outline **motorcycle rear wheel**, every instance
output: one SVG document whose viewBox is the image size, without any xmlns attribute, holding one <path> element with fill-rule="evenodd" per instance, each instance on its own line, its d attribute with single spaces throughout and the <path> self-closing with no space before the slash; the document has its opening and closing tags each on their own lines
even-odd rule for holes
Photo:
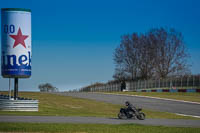
<svg viewBox="0 0 200 133">
<path fill-rule="evenodd" d="M 123 113 L 120 112 L 118 115 L 118 118 L 121 119 L 127 119 L 127 116 Z"/>
</svg>

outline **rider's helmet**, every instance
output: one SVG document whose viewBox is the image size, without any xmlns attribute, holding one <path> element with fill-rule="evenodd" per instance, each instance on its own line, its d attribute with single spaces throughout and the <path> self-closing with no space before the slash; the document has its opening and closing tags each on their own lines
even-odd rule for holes
<svg viewBox="0 0 200 133">
<path fill-rule="evenodd" d="M 125 103 L 126 106 L 129 106 L 130 104 L 129 100 L 128 102 L 127 100 Z"/>
</svg>

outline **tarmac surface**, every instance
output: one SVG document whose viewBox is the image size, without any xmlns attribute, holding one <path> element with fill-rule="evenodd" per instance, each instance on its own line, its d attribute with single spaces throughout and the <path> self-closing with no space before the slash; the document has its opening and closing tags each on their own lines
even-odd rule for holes
<svg viewBox="0 0 200 133">
<path fill-rule="evenodd" d="M 34 123 L 73 123 L 77 124 L 75 123 L 81 124 L 79 123 L 86 124 L 139 124 L 157 126 L 161 126 L 180 127 L 200 127 L 200 120 L 195 120 L 169 119 L 153 119 L 137 120 L 131 119 L 123 120 L 115 118 L 110 118 L 92 117 L 71 117 L 53 116 L 0 116 L 0 122 L 15 122 Z"/>
<path fill-rule="evenodd" d="M 93 93 L 72 93 L 66 92 L 64 93 L 58 93 L 56 94 L 67 96 L 77 97 L 82 98 L 89 99 L 106 102 L 108 103 L 119 104 L 124 105 L 125 101 L 130 101 L 134 106 L 143 108 L 148 109 L 166 112 L 174 113 L 183 114 L 187 115 L 200 116 L 200 104 L 194 103 L 185 102 L 177 101 L 171 101 L 162 99 L 158 99 L 143 97 L 132 96 L 124 95 L 115 95 L 111 94 Z"/>
</svg>

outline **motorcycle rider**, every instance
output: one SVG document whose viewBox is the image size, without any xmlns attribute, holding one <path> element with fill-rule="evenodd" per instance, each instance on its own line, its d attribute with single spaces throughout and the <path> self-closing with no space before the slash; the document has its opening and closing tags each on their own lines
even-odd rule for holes
<svg viewBox="0 0 200 133">
<path fill-rule="evenodd" d="M 125 104 L 127 106 L 126 113 L 127 116 L 130 116 L 129 112 L 133 111 L 131 112 L 136 113 L 136 107 L 135 107 L 128 101 L 126 101 Z"/>
</svg>

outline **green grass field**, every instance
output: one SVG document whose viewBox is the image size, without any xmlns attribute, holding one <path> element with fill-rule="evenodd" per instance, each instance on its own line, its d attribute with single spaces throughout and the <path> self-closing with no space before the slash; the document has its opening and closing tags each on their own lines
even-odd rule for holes
<svg viewBox="0 0 200 133">
<path fill-rule="evenodd" d="M 46 93 L 32 92 L 21 92 L 19 97 L 25 97 L 37 99 L 40 101 L 39 108 L 39 112 L 16 112 L 0 111 L 0 115 L 28 115 L 47 116 L 45 115 L 54 116 L 86 116 L 109 117 L 116 117 L 117 114 L 121 106 L 107 103 L 90 100 L 78 98 L 69 97 Z M 100 124 L 74 124 L 52 123 L 4 123 L 0 122 L 0 132 L 13 132 L 17 133 L 26 132 L 31 132 L 44 133 L 48 132 L 83 133 L 200 133 L 200 128 L 192 128 L 174 127 L 154 126 L 150 126 L 134 124 L 122 124 L 118 125 Z M 191 119 L 191 117 L 178 116 L 174 114 L 163 112 L 154 111 L 148 110 L 144 110 L 148 118 L 152 118 L 185 119 Z"/>
<path fill-rule="evenodd" d="M 36 99 L 38 99 L 40 103 L 39 104 L 39 112 L 18 112 L 0 111 L 0 115 L 14 115 L 33 116 L 85 116 L 106 117 L 117 117 L 119 110 L 122 106 L 108 103 L 90 100 L 65 96 L 62 96 L 48 93 L 30 92 L 20 92 L 18 96 L 31 98 Z M 180 116 L 170 113 L 144 109 L 145 110 L 143 110 L 147 117 L 148 118 L 178 119 L 197 119 L 190 117 Z"/>
<path fill-rule="evenodd" d="M 105 124 L 58 124 L 54 123 L 50 124 L 44 123 L 0 123 L 0 131 L 3 132 L 15 132 L 19 133 L 24 132 L 35 132 L 40 133 L 47 132 L 74 133 L 198 133 L 200 132 L 200 128 L 192 128 L 174 127 L 154 126 L 147 126 L 132 124 L 111 125 Z"/>
<path fill-rule="evenodd" d="M 108 103 L 94 101 L 85 99 L 76 98 L 64 96 L 57 95 L 48 93 L 30 92 L 20 92 L 19 95 L 21 97 L 26 97 L 36 99 L 40 100 L 39 101 L 39 112 L 16 112 L 0 111 L 0 115 L 6 115 L 4 114 L 13 115 L 33 115 L 52 116 L 92 116 L 105 117 L 114 116 L 114 112 L 115 112 L 115 114 L 120 107 L 119 105 L 106 104 Z"/>
<path fill-rule="evenodd" d="M 165 98 L 171 99 L 182 100 L 196 102 L 200 102 L 200 93 L 191 93 L 177 92 L 173 93 L 167 92 L 112 92 L 110 93 L 120 94 L 133 95 L 148 96 L 154 97 Z"/>
</svg>

